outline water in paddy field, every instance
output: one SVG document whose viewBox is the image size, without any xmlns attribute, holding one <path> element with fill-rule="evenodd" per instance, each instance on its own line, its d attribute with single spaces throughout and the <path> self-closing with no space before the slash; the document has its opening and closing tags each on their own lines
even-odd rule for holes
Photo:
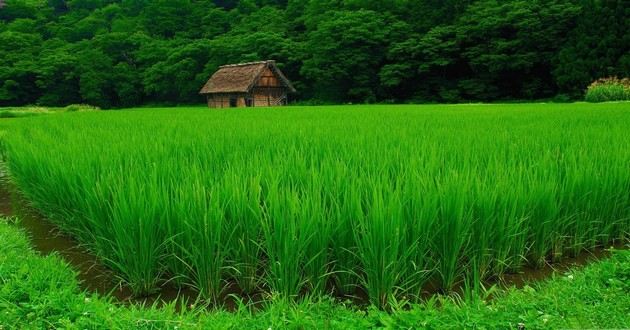
<svg viewBox="0 0 630 330">
<path fill-rule="evenodd" d="M 0 215 L 7 217 L 15 217 L 20 220 L 16 224 L 27 233 L 34 249 L 44 256 L 55 253 L 62 257 L 76 272 L 82 289 L 101 295 L 110 294 L 120 302 L 133 302 L 151 304 L 155 302 L 171 302 L 180 297 L 193 298 L 192 292 L 185 292 L 181 293 L 177 290 L 166 286 L 160 293 L 150 297 L 139 299 L 132 298 L 131 291 L 119 284 L 112 272 L 105 268 L 95 255 L 90 253 L 71 238 L 59 232 L 56 226 L 32 209 L 28 204 L 17 192 L 10 180 L 4 163 L 0 163 Z"/>
<path fill-rule="evenodd" d="M 179 290 L 167 285 L 161 288 L 159 293 L 150 297 L 140 298 L 133 298 L 130 290 L 120 285 L 113 273 L 101 264 L 97 257 L 83 248 L 73 239 L 59 232 L 56 226 L 32 209 L 24 199 L 18 194 L 16 189 L 10 180 L 4 163 L 0 161 L 0 215 L 19 218 L 17 225 L 27 233 L 35 250 L 44 255 L 55 253 L 61 256 L 77 272 L 77 276 L 80 281 L 81 289 L 102 295 L 110 294 L 118 301 L 124 303 L 142 303 L 147 305 L 175 302 L 178 309 L 187 301 L 194 301 L 196 296 L 193 290 Z M 550 264 L 538 269 L 526 268 L 516 274 L 508 274 L 497 280 L 485 283 L 487 285 L 498 284 L 502 286 L 511 286 L 522 287 L 529 283 L 551 277 L 555 273 L 565 271 L 572 267 L 584 265 L 592 261 L 608 256 L 609 251 L 602 249 L 591 252 L 585 252 L 574 258 L 567 258 L 562 263 Z M 364 307 L 367 303 L 367 296 L 359 292 L 352 300 Z M 227 296 L 224 302 L 226 309 L 235 309 L 234 297 Z M 429 297 L 437 292 L 429 284 L 423 296 Z M 250 300 L 252 302 L 260 302 L 262 298 L 258 297 Z M 238 294 L 239 290 L 235 288 L 230 292 Z M 622 249 L 627 247 L 619 245 L 615 247 Z M 346 299 L 350 297 L 339 297 Z"/>
<path fill-rule="evenodd" d="M 110 292 L 115 288 L 111 280 L 111 276 L 99 263 L 97 258 L 86 251 L 70 238 L 61 234 L 54 225 L 44 219 L 27 205 L 25 201 L 17 194 L 10 183 L 4 166 L 0 166 L 0 214 L 7 217 L 15 217 L 19 219 L 18 226 L 25 230 L 28 235 L 35 250 L 45 256 L 55 252 L 62 257 L 78 271 L 78 277 L 86 289 L 103 294 Z"/>
</svg>

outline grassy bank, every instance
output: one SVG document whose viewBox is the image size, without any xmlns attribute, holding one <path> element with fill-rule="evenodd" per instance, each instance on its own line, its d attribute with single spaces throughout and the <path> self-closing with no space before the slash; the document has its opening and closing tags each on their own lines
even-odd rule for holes
<svg viewBox="0 0 630 330">
<path fill-rule="evenodd" d="M 5 219 L 0 219 L 0 277 L 0 329 L 168 329 L 324 329 L 397 328 L 458 329 L 467 328 L 492 329 L 497 328 L 516 329 L 521 323 L 530 329 L 549 328 L 627 328 L 630 323 L 630 251 L 615 251 L 610 259 L 600 261 L 581 269 L 558 275 L 553 279 L 518 290 L 513 289 L 496 293 L 496 298 L 486 303 L 480 300 L 462 303 L 450 298 L 435 298 L 426 304 L 414 305 L 408 310 L 395 310 L 391 313 L 371 309 L 360 311 L 326 299 L 291 303 L 281 300 L 270 301 L 262 311 L 251 313 L 246 308 L 236 312 L 193 310 L 177 313 L 172 305 L 161 308 L 117 305 L 105 298 L 80 291 L 74 272 L 62 259 L 54 255 L 42 257 L 32 250 L 24 233 Z"/>
<path fill-rule="evenodd" d="M 70 105 L 65 107 L 48 107 L 36 106 L 14 107 L 0 107 L 0 118 L 18 118 L 39 116 L 43 115 L 58 114 L 68 112 L 77 112 L 94 111 L 101 110 L 97 107 L 95 107 L 88 105 Z"/>
</svg>

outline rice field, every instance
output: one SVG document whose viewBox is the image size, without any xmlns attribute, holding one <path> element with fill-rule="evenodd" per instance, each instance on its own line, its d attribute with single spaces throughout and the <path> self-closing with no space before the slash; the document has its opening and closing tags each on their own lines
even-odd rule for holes
<svg viewBox="0 0 630 330">
<path fill-rule="evenodd" d="M 76 113 L 20 119 L 3 138 L 2 149 L 13 181 L 35 207 L 99 256 L 138 296 L 153 293 L 166 282 L 198 290 L 203 298 L 216 303 L 229 287 L 237 286 L 243 296 L 263 292 L 293 299 L 306 295 L 366 293 L 371 303 L 382 308 L 400 299 L 417 300 L 429 283 L 447 293 L 461 283 L 472 284 L 554 261 L 616 242 L 628 243 L 630 234 L 630 103 L 600 104 L 443 105 L 302 107 L 216 111 L 202 108 L 145 109 Z"/>
</svg>

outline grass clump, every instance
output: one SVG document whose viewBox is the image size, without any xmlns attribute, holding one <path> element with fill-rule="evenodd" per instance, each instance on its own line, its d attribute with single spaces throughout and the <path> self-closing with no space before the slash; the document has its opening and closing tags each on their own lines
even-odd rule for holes
<svg viewBox="0 0 630 330">
<path fill-rule="evenodd" d="M 95 106 L 80 104 L 76 104 L 74 105 L 70 105 L 63 108 L 46 107 L 38 106 L 10 107 L 0 108 L 0 118 L 17 118 L 38 116 L 42 115 L 57 114 L 65 112 L 74 112 L 97 111 L 101 109 Z"/>
<path fill-rule="evenodd" d="M 52 113 L 50 109 L 45 107 L 33 106 L 28 106 L 26 107 L 16 107 L 0 108 L 0 118 L 14 118 L 29 117 L 49 114 Z"/>
<path fill-rule="evenodd" d="M 85 104 L 73 104 L 67 106 L 63 108 L 64 111 L 69 112 L 74 112 L 93 111 L 97 111 L 101 110 L 99 107 Z"/>
<path fill-rule="evenodd" d="M 588 87 L 585 98 L 586 102 L 598 102 L 621 101 L 630 101 L 630 78 L 625 78 L 621 79 L 614 77 L 604 78 L 595 81 Z"/>
</svg>

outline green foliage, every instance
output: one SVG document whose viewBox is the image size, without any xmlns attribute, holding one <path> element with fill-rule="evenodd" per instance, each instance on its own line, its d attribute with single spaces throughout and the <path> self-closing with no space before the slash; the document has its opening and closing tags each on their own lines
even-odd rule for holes
<svg viewBox="0 0 630 330">
<path fill-rule="evenodd" d="M 330 12 L 318 22 L 315 28 L 308 36 L 309 44 L 306 45 L 307 57 L 304 61 L 301 72 L 305 77 L 317 82 L 314 87 L 316 97 L 340 102 L 345 100 L 356 101 L 372 101 L 376 100 L 375 90 L 378 85 L 377 69 L 383 59 L 378 52 L 374 53 L 373 49 L 383 49 L 389 33 L 389 28 L 378 12 L 361 10 L 359 11 L 346 11 Z"/>
<path fill-rule="evenodd" d="M 0 118 L 12 118 L 27 117 L 43 115 L 63 113 L 64 112 L 91 111 L 101 110 L 97 107 L 86 105 L 78 105 L 70 105 L 64 108 L 53 108 L 36 106 L 18 107 L 12 107 L 0 108 Z"/>
<path fill-rule="evenodd" d="M 40 115 L 38 113 L 28 112 L 13 111 L 9 111 L 3 110 L 4 111 L 0 111 L 0 118 L 14 118 L 27 117 Z"/>
<path fill-rule="evenodd" d="M 614 76 L 626 77 L 630 71 L 630 36 L 627 32 L 630 27 L 630 23 L 627 18 L 630 14 L 630 5 L 627 0 L 608 0 L 604 1 L 586 0 L 577 1 L 582 8 L 574 29 L 568 35 L 566 41 L 556 55 L 554 62 L 553 73 L 559 88 L 565 93 L 581 99 L 587 86 L 597 78 Z"/>
<path fill-rule="evenodd" d="M 12 178 L 31 203 L 100 256 L 138 296 L 152 292 L 166 279 L 198 289 L 205 299 L 217 300 L 232 279 L 247 293 L 265 292 L 289 300 L 297 300 L 306 293 L 317 298 L 332 290 L 352 294 L 364 289 L 373 305 L 384 308 L 401 299 L 417 301 L 429 281 L 447 293 L 464 281 L 474 287 L 478 281 L 520 271 L 525 263 L 536 266 L 619 240 L 628 240 L 630 212 L 630 173 L 626 170 L 630 156 L 628 140 L 624 138 L 630 120 L 627 103 L 598 105 L 520 105 L 313 107 L 223 112 L 204 109 L 141 110 L 111 113 L 91 112 L 19 120 L 4 140 Z"/>
<path fill-rule="evenodd" d="M 0 219 L 0 295 L 0 324 L 7 329 L 37 328 L 104 329 L 223 329 L 231 328 L 272 329 L 290 328 L 349 329 L 382 328 L 386 329 L 419 328 L 459 329 L 464 328 L 517 328 L 520 322 L 527 328 L 624 328 L 630 321 L 627 311 L 630 304 L 630 253 L 626 251 L 614 251 L 610 259 L 600 261 L 583 269 L 557 275 L 546 283 L 527 286 L 522 290 L 511 289 L 505 292 L 495 292 L 495 298 L 487 302 L 479 301 L 464 303 L 448 297 L 436 297 L 423 304 L 387 313 L 371 308 L 361 311 L 328 298 L 291 303 L 285 300 L 272 298 L 263 309 L 252 313 L 245 305 L 231 313 L 222 310 L 186 309 L 177 313 L 173 304 L 158 308 L 154 306 L 122 305 L 107 298 L 80 291 L 74 271 L 57 255 L 41 256 L 31 250 L 26 235 L 5 219 Z"/>
<path fill-rule="evenodd" d="M 218 66 L 230 63 L 268 59 L 275 59 L 300 92 L 291 98 L 297 101 L 328 104 L 346 102 L 445 102 L 545 99 L 561 93 L 577 100 L 590 82 L 604 76 L 623 76 L 630 71 L 628 8 L 627 0 L 533 1 L 514 0 L 382 1 L 351 0 L 341 1 L 278 1 L 274 0 L 226 1 L 161 0 L 155 1 L 107 0 L 43 1 L 7 0 L 0 13 L 0 106 L 35 104 L 59 106 L 76 103 L 90 103 L 104 108 L 133 106 L 147 103 L 192 104 L 204 102 L 197 91 Z"/>
<path fill-rule="evenodd" d="M 630 101 L 630 79 L 626 78 L 622 79 L 612 78 L 604 78 L 596 81 L 591 84 L 586 91 L 585 100 L 589 102 L 625 101 Z"/>
</svg>

